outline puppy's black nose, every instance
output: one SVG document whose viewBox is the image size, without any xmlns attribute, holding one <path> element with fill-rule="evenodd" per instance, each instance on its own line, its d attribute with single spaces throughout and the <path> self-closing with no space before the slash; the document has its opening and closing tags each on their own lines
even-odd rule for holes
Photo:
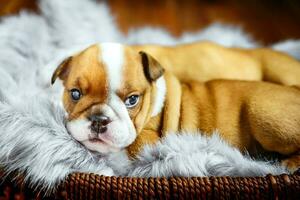
<svg viewBox="0 0 300 200">
<path fill-rule="evenodd" d="M 110 118 L 104 115 L 93 115 L 89 117 L 90 121 L 95 122 L 97 122 L 104 126 L 105 126 L 110 123 Z"/>
<path fill-rule="evenodd" d="M 102 115 L 91 115 L 89 118 L 89 119 L 92 123 L 91 126 L 91 130 L 97 133 L 102 133 L 106 132 L 107 128 L 107 126 L 111 121 L 109 117 Z"/>
</svg>

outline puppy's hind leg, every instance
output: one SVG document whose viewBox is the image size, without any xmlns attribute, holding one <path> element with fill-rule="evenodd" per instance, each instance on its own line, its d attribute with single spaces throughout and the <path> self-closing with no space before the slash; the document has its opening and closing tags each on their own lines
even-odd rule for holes
<svg viewBox="0 0 300 200">
<path fill-rule="evenodd" d="M 298 153 L 287 158 L 283 160 L 282 160 L 281 164 L 286 167 L 292 172 L 293 172 L 299 169 L 300 167 L 300 152 L 298 152 Z"/>
<path fill-rule="evenodd" d="M 293 170 L 300 167 L 300 94 L 299 90 L 294 88 L 282 87 L 282 89 L 277 88 L 272 88 L 272 92 L 267 93 L 262 97 L 253 97 L 247 107 L 247 114 L 250 127 L 250 131 L 256 141 L 260 143 L 263 148 L 268 151 L 276 152 L 289 157 L 281 163 L 285 165 L 290 169 Z"/>
</svg>

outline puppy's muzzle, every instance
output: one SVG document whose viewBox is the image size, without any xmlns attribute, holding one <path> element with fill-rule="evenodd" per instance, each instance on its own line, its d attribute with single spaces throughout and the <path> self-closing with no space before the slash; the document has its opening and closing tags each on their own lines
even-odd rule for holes
<svg viewBox="0 0 300 200">
<path fill-rule="evenodd" d="M 105 133 L 107 130 L 107 125 L 111 122 L 110 118 L 106 116 L 101 114 L 96 114 L 98 115 L 91 115 L 89 118 L 89 119 L 91 122 L 91 130 L 96 133 L 98 134 Z"/>
</svg>

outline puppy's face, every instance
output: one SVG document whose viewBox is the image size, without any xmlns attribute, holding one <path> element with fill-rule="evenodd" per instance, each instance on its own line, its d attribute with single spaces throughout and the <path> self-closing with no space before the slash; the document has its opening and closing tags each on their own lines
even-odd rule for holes
<svg viewBox="0 0 300 200">
<path fill-rule="evenodd" d="M 150 117 L 159 113 L 162 108 L 163 100 L 164 81 L 162 76 L 163 70 L 156 60 L 144 52 L 134 52 L 128 47 L 119 44 L 111 43 L 105 43 L 94 45 L 74 56 L 67 58 L 55 71 L 52 78 L 52 84 L 58 76 L 63 82 L 64 87 L 63 104 L 68 114 L 67 128 L 72 136 L 84 145 L 90 150 L 105 153 L 117 151 L 128 146 L 135 140 L 136 136 Z"/>
</svg>

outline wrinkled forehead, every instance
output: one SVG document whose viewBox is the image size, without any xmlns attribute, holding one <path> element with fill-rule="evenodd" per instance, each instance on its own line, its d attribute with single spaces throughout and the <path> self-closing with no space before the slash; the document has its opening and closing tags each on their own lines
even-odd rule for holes
<svg viewBox="0 0 300 200">
<path fill-rule="evenodd" d="M 84 85 L 90 89 L 89 91 L 97 94 L 105 92 L 106 93 L 110 93 L 114 92 L 121 93 L 125 93 L 145 87 L 145 79 L 140 55 L 129 47 L 116 43 L 102 43 L 100 44 L 94 45 L 81 52 L 80 54 L 76 55 L 72 61 L 72 65 L 75 66 L 72 71 L 77 74 L 75 74 L 70 77 L 77 77 L 76 81 L 80 83 L 81 86 Z"/>
<path fill-rule="evenodd" d="M 141 65 L 141 59 L 138 53 L 134 51 L 128 47 L 120 44 L 114 43 L 103 43 L 98 45 L 99 51 L 98 58 L 101 66 L 104 70 L 106 72 L 109 89 L 116 92 L 116 91 L 120 92 L 126 90 L 130 90 L 134 88 L 134 87 L 138 87 L 143 85 L 143 81 L 141 81 L 143 76 L 143 69 Z"/>
</svg>

